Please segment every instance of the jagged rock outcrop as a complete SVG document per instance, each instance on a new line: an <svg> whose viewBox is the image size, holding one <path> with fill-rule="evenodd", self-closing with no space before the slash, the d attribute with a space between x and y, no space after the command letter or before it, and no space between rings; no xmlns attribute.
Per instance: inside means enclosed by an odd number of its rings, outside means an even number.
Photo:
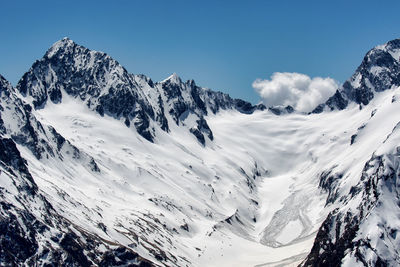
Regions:
<svg viewBox="0 0 400 267"><path fill-rule="evenodd" d="M184 83L175 73L168 78L161 82L155 83L149 78L144 75L132 75L116 61L104 53L90 50L77 44L68 38L64 38L53 45L46 53L43 58L35 62L29 70L18 83L17 88L22 95L32 102L33 106L37 109L43 108L47 101L60 104L64 94L80 99L91 109L96 111L101 115L107 115L123 121L127 126L134 125L140 135L150 141L154 141L154 127L159 127L163 130L168 132L170 123L175 122L178 126L182 121L181 115L187 111L195 115L198 121L204 124L204 118L210 111L215 113L222 109L235 109L244 113L251 113L258 109L264 109L263 105L255 106L243 100L233 99L226 94L198 87L192 79ZM203 125L195 125L188 128L197 130L190 130L202 144L205 137L209 138L209 134L204 135L202 131Z"/></svg>
<svg viewBox="0 0 400 267"><path fill-rule="evenodd" d="M337 90L333 96L328 99L325 103L321 104L314 109L313 113L320 113L325 109L333 110L335 109L342 110L346 108L349 103L353 102L360 105L360 107L369 103L376 93L392 88L392 86L400 86L400 39L395 39L383 45L378 46L370 50L365 56L362 62L350 79L345 82L341 88Z"/></svg>
<svg viewBox="0 0 400 267"><path fill-rule="evenodd" d="M400 264L398 249L400 242L398 235L400 228L398 222L400 215L399 205L400 201L399 170L399 147L394 147L392 141L399 141L399 129L397 125L392 134L380 148L386 152L377 151L365 165L359 183L351 188L348 195L341 196L338 200L341 207L334 209L328 216L318 231L312 250L301 266L396 266ZM338 185L334 184L332 189L337 189Z"/></svg>
<svg viewBox="0 0 400 267"><path fill-rule="evenodd" d="M94 234L88 233L63 216L51 205L34 180L27 166L27 161L22 157L17 144L27 148L38 160L51 157L60 162L68 157L80 164L87 165L88 170L95 172L100 171L94 159L73 146L50 126L45 126L38 122L31 112L31 107L16 96L14 88L0 75L0 175L2 183L0 187L0 263L12 266L32 265L39 266L51 266L55 264L67 266L90 266L94 264L100 266L122 265L139 266L152 266L151 262L142 258L135 252L122 246L110 244Z"/></svg>
<svg viewBox="0 0 400 267"><path fill-rule="evenodd" d="M319 229L311 252L300 266L400 266L400 259L398 248L400 246L398 217L400 219L400 190L398 178L400 169L399 154L399 122L365 164L357 183L347 190L345 185L352 177L343 173L336 173L331 170L321 173L319 186L328 194L326 205L336 207L329 214ZM321 104L314 112L319 113L327 108L343 110L352 102L358 104L360 108L369 104L378 93L391 89L395 90L400 84L400 57L400 39L396 39L369 51L355 73L325 104ZM357 129L357 133L351 136L350 147L358 142L358 134L364 134L369 122L365 122ZM397 101L396 93L387 105L391 105ZM371 121L379 110L373 109L370 116Z"/></svg>
<svg viewBox="0 0 400 267"><path fill-rule="evenodd" d="M127 248L117 245L109 244L97 236L84 231L62 216L55 210L40 191L28 170L26 161L21 156L13 140L8 138L0 137L0 171L3 183L8 182L11 186L7 188L0 187L0 261L2 265L19 266L25 265L50 266L54 264L66 266L115 266L119 265L140 266L153 266L151 262L142 258L138 254Z"/></svg>

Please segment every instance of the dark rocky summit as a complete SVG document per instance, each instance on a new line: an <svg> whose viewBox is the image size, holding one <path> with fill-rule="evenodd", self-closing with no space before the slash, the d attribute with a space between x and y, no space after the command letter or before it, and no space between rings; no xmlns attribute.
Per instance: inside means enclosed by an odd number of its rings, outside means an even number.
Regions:
<svg viewBox="0 0 400 267"><path fill-rule="evenodd" d="M235 109L244 113L251 113L258 109L265 109L262 105L254 106L248 102L238 99L232 99L229 95L198 87L192 79L184 83L175 73L162 82L156 83L144 75L132 75L116 61L104 53L90 50L75 43L68 38L64 38L53 45L46 53L43 58L35 62L31 68L22 78L17 85L17 89L23 96L32 98L32 103L35 109L43 108L49 100L56 104L62 102L63 93L82 100L91 109L96 111L102 116L107 115L123 121L129 128L132 124L141 136L150 141L154 141L154 129L155 125L168 132L170 123L181 124L183 119L181 115L187 112L194 114L202 124L195 126L190 130L203 145L206 136L211 140L209 133L203 134L204 116L210 112L215 113L222 109Z"/></svg>
<svg viewBox="0 0 400 267"><path fill-rule="evenodd" d="M337 90L335 94L326 101L325 103L321 104L314 109L313 113L320 113L325 109L332 110L336 109L341 110L345 109L349 103L353 102L360 105L360 107L367 105L377 92L379 92L390 89L393 86L400 86L400 55L397 53L400 48L400 39L396 39L391 41L390 41L384 45L378 46L370 50L365 56L362 62L350 79L345 82L341 88Z"/></svg>

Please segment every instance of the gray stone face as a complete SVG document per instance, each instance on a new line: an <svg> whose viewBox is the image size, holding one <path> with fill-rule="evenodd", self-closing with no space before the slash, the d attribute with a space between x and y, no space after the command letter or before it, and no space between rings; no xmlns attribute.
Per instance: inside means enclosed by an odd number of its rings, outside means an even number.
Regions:
<svg viewBox="0 0 400 267"><path fill-rule="evenodd" d="M360 105L368 105L375 93L391 89L392 86L400 86L400 58L396 58L397 53L400 49L400 38L389 42L384 45L372 49L367 53L362 62L350 79L345 82L342 87L337 90L335 94L324 103L318 106L314 109L313 113L319 113L326 109L334 110L335 109L342 110L346 108L350 102L354 102Z"/></svg>
<svg viewBox="0 0 400 267"><path fill-rule="evenodd" d="M129 73L116 61L104 53L90 50L75 43L68 38L64 38L53 45L41 59L35 62L29 71L22 77L17 86L22 95L32 97L34 108L39 109L45 106L48 100L54 103L62 103L62 91L73 97L81 99L88 107L102 115L107 115L123 120L127 127L134 126L140 135L149 141L154 141L154 124L158 126L165 131L169 131L169 117L178 125L181 123L181 115L186 112L196 114L199 119L211 112L215 113L222 109L235 109L244 113L251 113L257 109L263 109L263 106L254 106L248 102L237 99L232 99L229 95L204 89L197 86L193 80L184 82L175 74L162 82L156 83L144 75L134 75ZM197 137L200 135L196 131L190 131Z"/></svg>
<svg viewBox="0 0 400 267"><path fill-rule="evenodd" d="M0 187L0 264L6 266L100 266L122 265L127 266L154 266L151 262L142 258L136 253L122 246L111 246L97 236L86 232L76 226L52 207L47 198L39 189L28 168L26 160L22 157L17 145L28 148L37 159L54 157L61 161L67 156L76 161L77 165L83 163L91 172L100 172L95 160L72 145L52 127L44 127L38 122L32 113L32 108L16 96L15 89L0 75L0 174L2 174L2 182L12 185L7 188ZM16 190L18 194L13 194L8 190ZM14 128L9 127L11 120Z"/></svg>

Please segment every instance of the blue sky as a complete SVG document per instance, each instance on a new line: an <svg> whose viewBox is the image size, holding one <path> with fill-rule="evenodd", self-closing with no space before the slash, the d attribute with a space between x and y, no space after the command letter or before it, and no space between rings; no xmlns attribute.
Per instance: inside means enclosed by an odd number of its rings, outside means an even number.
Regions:
<svg viewBox="0 0 400 267"><path fill-rule="evenodd" d="M360 63L365 53L374 46L395 38L400 38L400 1L209 1L76 1L23 1L15 0L1 2L0 31L2 37L0 43L0 74L15 84L36 59L40 59L53 43L66 36L78 43L92 49L106 52L126 67L129 72L146 74L156 81L161 80L175 72L184 79L194 79L199 85L228 93L255 103L261 100L251 85L256 78L267 79L275 72L297 72L312 76L330 77L340 82L345 81Z"/></svg>

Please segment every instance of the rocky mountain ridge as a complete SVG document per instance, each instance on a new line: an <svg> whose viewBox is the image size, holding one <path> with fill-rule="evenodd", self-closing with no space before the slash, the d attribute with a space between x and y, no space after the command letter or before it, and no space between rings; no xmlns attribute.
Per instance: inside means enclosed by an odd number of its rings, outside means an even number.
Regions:
<svg viewBox="0 0 400 267"><path fill-rule="evenodd" d="M314 109L313 113L320 113L325 109L332 110L336 109L343 110L352 102L360 105L360 108L368 104L376 93L391 89L393 87L400 85L400 39L395 39L383 45L378 46L370 50L365 56L362 62L350 79L345 82L342 87L337 90L333 96L329 98L326 102L319 105Z"/></svg>
<svg viewBox="0 0 400 267"><path fill-rule="evenodd" d="M192 79L184 83L175 73L161 82L155 83L149 78L144 75L132 75L116 61L103 52L92 51L77 44L68 38L64 38L53 45L46 53L43 58L35 62L31 68L18 83L17 90L25 97L31 101L35 109L43 108L49 100L59 104L62 100L62 92L80 99L91 109L102 115L107 115L123 121L128 127L132 124L141 136L152 142L154 137L156 125L168 133L170 123L182 124L189 113L196 117L189 130L204 145L206 136L211 141L213 138L204 116L210 113L215 113L222 109L235 109L244 113L251 113L257 109L262 110L266 108L262 105L254 106L247 102L239 99L232 99L229 95L198 87Z"/></svg>
<svg viewBox="0 0 400 267"><path fill-rule="evenodd" d="M151 266L150 262L142 258L137 254L123 247L110 244L96 236L81 229L68 219L59 214L47 199L44 193L40 190L28 168L26 160L21 156L19 145L28 148L38 160L43 160L56 157L60 160L72 159L77 164L81 164L91 172L100 172L93 158L82 152L59 134L51 127L44 126L33 116L31 106L23 102L16 94L13 87L0 75L0 114L0 174L1 180L0 195L1 199L0 218L0 265L20 266L28 265L52 266L56 263L66 266L90 266L94 263L99 266L108 266L112 264L137 264L137 266Z"/></svg>
<svg viewBox="0 0 400 267"><path fill-rule="evenodd" d="M232 98L225 94L198 87L192 80L184 82L175 74L160 82L154 82L146 76L130 74L116 61L102 52L91 51L65 38L52 46L41 60L37 60L14 88L0 75L0 263L5 265L74 266L222 266L274 265L297 264L305 266L399 266L400 225L399 154L399 129L400 117L396 116L400 101L400 38L370 50L355 73L327 102L320 105L310 114L299 114L291 108L268 108Z"/></svg>

